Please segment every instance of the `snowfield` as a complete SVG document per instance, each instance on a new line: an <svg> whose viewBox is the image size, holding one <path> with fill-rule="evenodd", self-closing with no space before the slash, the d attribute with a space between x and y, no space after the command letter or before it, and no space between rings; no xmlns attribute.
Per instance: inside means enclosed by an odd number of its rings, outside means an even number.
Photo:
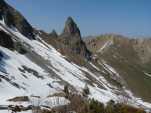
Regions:
<svg viewBox="0 0 151 113"><path fill-rule="evenodd" d="M112 99L116 101L118 97L114 90L118 90L113 86L102 76L100 74L99 77L95 74L85 67L81 67L77 65L72 62L67 61L59 52L50 45L46 44L39 36L35 37L39 40L30 40L26 37L19 33L17 29L12 29L7 27L2 20L0 23L0 29L9 34L16 40L20 42L23 46L27 48L28 52L32 54L41 58L45 66L56 74L56 76L52 77L53 75L33 61L26 56L21 54L16 51L12 51L6 48L0 46L0 53L2 53L4 57L0 61L0 75L4 78L0 78L0 105L8 105L12 103L6 100L18 96L30 96L32 95L36 96L40 96L42 103L41 105L47 105L51 107L69 104L69 101L62 97L55 97L47 98L48 95L56 93L63 90L64 86L58 81L62 81L69 84L75 88L80 94L81 92L87 83L90 92L89 98L93 98L101 102L105 103ZM105 63L103 65L106 70L115 75L119 77L118 73L112 67ZM140 99L132 103L137 104L145 106L147 108L151 108L151 104L144 102ZM87 74L96 81L94 83L92 82L93 86L86 82L88 80L92 81L86 75ZM90 64L95 70L100 71L100 69L93 64L91 62ZM111 44L111 42L107 42L101 50L102 51L106 46ZM98 87L98 84L102 85L104 88ZM6 113L4 112L0 110L0 113ZM137 98L133 97L132 99L134 100ZM35 104L36 100L31 104ZM13 103L14 105L18 103Z"/></svg>

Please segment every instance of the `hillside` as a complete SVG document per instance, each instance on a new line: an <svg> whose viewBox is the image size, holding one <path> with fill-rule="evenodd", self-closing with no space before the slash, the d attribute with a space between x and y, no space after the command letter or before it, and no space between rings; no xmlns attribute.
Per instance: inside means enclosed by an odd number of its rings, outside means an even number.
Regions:
<svg viewBox="0 0 151 113"><path fill-rule="evenodd" d="M88 39L84 41L86 42L88 48L95 54L97 55L98 61L101 61L102 59L106 61L119 72L119 75L126 80L127 87L131 88L131 89L136 95L140 96L144 99L149 101L151 100L151 96L149 94L151 90L151 79L149 75L150 75L151 71L149 67L150 67L150 62L151 62L150 58L151 58L150 50L151 40L149 39L131 39L120 35L116 35L110 34L108 35L102 35L92 39Z"/></svg>
<svg viewBox="0 0 151 113"><path fill-rule="evenodd" d="M72 101L77 101L83 105L91 99L95 99L94 104L101 103L107 104L111 100L115 102L115 106L120 104L119 108L123 108L121 103L126 103L127 110L131 105L142 110L151 111L151 98L149 94L151 90L151 81L149 65L150 53L150 49L145 49L151 47L146 45L147 41L143 41L128 40L126 37L122 43L123 38L100 38L92 39L97 46L93 46L93 41L84 42L81 36L79 27L71 17L67 18L63 32L59 35L54 31L49 34L42 30L35 30L22 15L15 9L8 5L5 1L1 0L0 5L0 61L0 112L5 113L15 109L23 110L23 112L32 112L33 109L48 110L48 111L53 109L72 105L72 107L77 104ZM138 43L144 44L143 49L139 51L141 46ZM130 43L136 43L135 46ZM141 51L145 51L143 55ZM83 100L82 104L80 100ZM134 110L138 110L131 108Z"/></svg>

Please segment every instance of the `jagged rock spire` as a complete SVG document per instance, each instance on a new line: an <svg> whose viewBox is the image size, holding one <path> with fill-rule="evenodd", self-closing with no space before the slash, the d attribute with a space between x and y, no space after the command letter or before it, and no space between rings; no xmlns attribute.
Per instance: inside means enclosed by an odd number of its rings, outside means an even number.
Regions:
<svg viewBox="0 0 151 113"><path fill-rule="evenodd" d="M51 36L57 38L55 37L59 37L58 36L57 32L53 29L51 33L50 34Z"/></svg>
<svg viewBox="0 0 151 113"><path fill-rule="evenodd" d="M68 17L65 23L65 27L63 31L64 34L74 35L81 36L80 31L77 25L72 18L73 17Z"/></svg>
<svg viewBox="0 0 151 113"><path fill-rule="evenodd" d="M91 53L87 48L83 40L82 41L80 30L77 25L72 18L73 17L68 17L65 23L65 26L63 32L60 36L60 38L64 41L62 41L68 49L72 50L70 52L74 53L75 54L83 56L87 59L89 60L91 59L90 56L91 58Z"/></svg>

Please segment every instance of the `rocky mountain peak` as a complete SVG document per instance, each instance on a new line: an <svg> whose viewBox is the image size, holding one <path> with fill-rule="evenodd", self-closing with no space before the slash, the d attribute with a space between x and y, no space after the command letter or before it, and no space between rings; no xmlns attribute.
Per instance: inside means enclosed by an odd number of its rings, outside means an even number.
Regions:
<svg viewBox="0 0 151 113"><path fill-rule="evenodd" d="M58 37L58 36L57 32L53 29L51 33L48 35L52 35L50 36L55 38Z"/></svg>
<svg viewBox="0 0 151 113"><path fill-rule="evenodd" d="M81 36L80 31L77 25L72 18L73 17L68 17L65 23L65 27L63 33L73 35Z"/></svg>
<svg viewBox="0 0 151 113"><path fill-rule="evenodd" d="M91 55L91 53L87 48L84 42L81 37L80 30L75 22L72 18L73 17L68 17L65 23L65 26L63 32L59 37L62 41L62 42L65 46L66 47L70 50L70 54L72 51L72 53L83 56L87 59L90 59Z"/></svg>

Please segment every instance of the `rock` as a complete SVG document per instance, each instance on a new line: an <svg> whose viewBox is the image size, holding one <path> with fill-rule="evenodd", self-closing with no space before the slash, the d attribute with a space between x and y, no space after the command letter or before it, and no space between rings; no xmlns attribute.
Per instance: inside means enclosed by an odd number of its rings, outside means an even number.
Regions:
<svg viewBox="0 0 151 113"><path fill-rule="evenodd" d="M59 36L62 41L67 48L70 49L70 53L72 53L80 55L89 60L91 59L91 53L87 48L83 40L82 40L80 31L77 25L71 17L68 17L67 21L65 22L65 26L62 34Z"/></svg>
<svg viewBox="0 0 151 113"><path fill-rule="evenodd" d="M67 34L76 36L81 37L80 31L78 27L77 26L77 25L71 17L68 17L67 21L65 23L65 27L63 33L63 34Z"/></svg>
<svg viewBox="0 0 151 113"><path fill-rule="evenodd" d="M48 35L52 38L57 38L58 36L58 35L55 30L51 30L53 31Z"/></svg>
<svg viewBox="0 0 151 113"><path fill-rule="evenodd" d="M7 100L9 101L16 102L25 102L29 101L29 97L27 96L20 96L16 97L13 98Z"/></svg>
<svg viewBox="0 0 151 113"><path fill-rule="evenodd" d="M14 47L14 43L12 39L11 40L11 36L10 36L3 31L0 31L0 45L9 49L13 49Z"/></svg>
<svg viewBox="0 0 151 113"><path fill-rule="evenodd" d="M0 61L2 59L3 55L0 50Z"/></svg>
<svg viewBox="0 0 151 113"><path fill-rule="evenodd" d="M4 19L5 23L10 27L16 27L22 34L30 39L35 39L34 37L34 33L33 33L34 31L32 27L22 15L16 10L10 6L3 0L1 0L0 3L0 19Z"/></svg>

